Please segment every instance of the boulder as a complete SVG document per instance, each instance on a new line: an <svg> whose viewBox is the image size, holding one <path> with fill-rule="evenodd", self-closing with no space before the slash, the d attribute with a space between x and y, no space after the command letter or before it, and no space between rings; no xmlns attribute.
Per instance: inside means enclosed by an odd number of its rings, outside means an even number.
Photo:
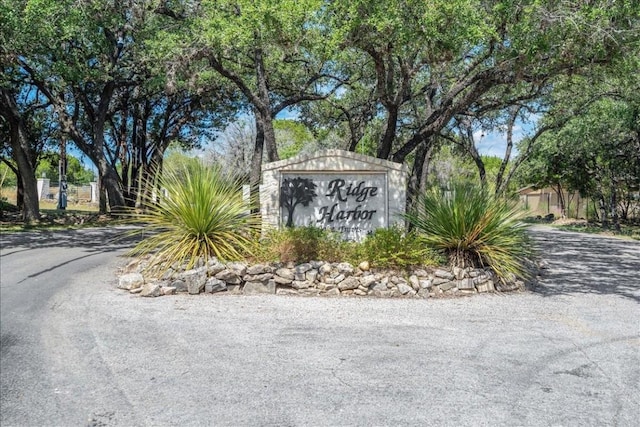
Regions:
<svg viewBox="0 0 640 427"><path fill-rule="evenodd" d="M367 271L370 270L370 263L367 261L362 261L358 266L359 269L363 271Z"/></svg>

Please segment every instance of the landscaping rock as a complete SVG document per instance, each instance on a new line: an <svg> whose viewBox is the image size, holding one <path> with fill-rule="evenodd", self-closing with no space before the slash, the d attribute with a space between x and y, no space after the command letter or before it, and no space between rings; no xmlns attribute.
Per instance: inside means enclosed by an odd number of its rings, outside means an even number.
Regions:
<svg viewBox="0 0 640 427"><path fill-rule="evenodd" d="M443 278L435 277L432 282L433 286L437 286L451 282L452 279L447 279Z"/></svg>
<svg viewBox="0 0 640 427"><path fill-rule="evenodd" d="M307 282L313 283L315 282L318 276L318 270L312 269L305 273L306 279Z"/></svg>
<svg viewBox="0 0 640 427"><path fill-rule="evenodd" d="M242 277L246 274L247 270L247 265L243 263L237 262L233 262L235 263L229 263L227 264L227 268L233 271L237 276L241 278Z"/></svg>
<svg viewBox="0 0 640 427"><path fill-rule="evenodd" d="M312 269L314 267L309 263L304 263L295 267L295 273L302 274L303 274Z"/></svg>
<svg viewBox="0 0 640 427"><path fill-rule="evenodd" d="M210 276L214 276L220 272L226 269L225 265L221 263L219 263L216 259L212 264L212 260L211 259L207 265L207 274Z"/></svg>
<svg viewBox="0 0 640 427"><path fill-rule="evenodd" d="M243 280L247 282L252 281L267 283L269 280L274 278L274 275L271 273L267 273L252 275L247 273L243 278Z"/></svg>
<svg viewBox="0 0 640 427"><path fill-rule="evenodd" d="M469 278L465 278L467 279L458 280L456 283L456 287L461 290L475 290L473 279Z"/></svg>
<svg viewBox="0 0 640 427"><path fill-rule="evenodd" d="M272 279L277 283L275 284L284 285L289 285L292 283L293 279L290 279L284 278L278 275L277 275Z"/></svg>
<svg viewBox="0 0 640 427"><path fill-rule="evenodd" d="M173 295L176 293L176 289L175 287L167 286L163 286L160 288L162 296L163 295Z"/></svg>
<svg viewBox="0 0 640 427"><path fill-rule="evenodd" d="M387 285L382 283L375 283L372 287L371 289L374 291L387 291Z"/></svg>
<svg viewBox="0 0 640 427"><path fill-rule="evenodd" d="M375 275L370 275L368 276L364 276L359 278L359 282L361 286L368 288L374 283L377 281Z"/></svg>
<svg viewBox="0 0 640 427"><path fill-rule="evenodd" d="M311 264L313 269L317 269L316 270L320 268L327 263L323 262L325 261L311 261L310 264Z"/></svg>
<svg viewBox="0 0 640 427"><path fill-rule="evenodd" d="M142 291L140 293L141 296L146 297L157 297L161 295L161 288L159 284L155 283L151 282L153 283L147 283L142 287Z"/></svg>
<svg viewBox="0 0 640 427"><path fill-rule="evenodd" d="M455 287L455 283L451 282L447 282L438 286L440 290L444 291L448 291L454 289Z"/></svg>
<svg viewBox="0 0 640 427"><path fill-rule="evenodd" d="M332 270L332 266L328 263L326 263L321 266L320 266L318 270L321 275L325 275L330 274Z"/></svg>
<svg viewBox="0 0 640 427"><path fill-rule="evenodd" d="M359 269L363 271L369 271L370 269L370 263L367 261L362 261L358 266Z"/></svg>
<svg viewBox="0 0 640 427"><path fill-rule="evenodd" d="M418 279L417 275L411 275L409 278L409 283L414 290L417 291L421 288L419 279Z"/></svg>
<svg viewBox="0 0 640 427"><path fill-rule="evenodd" d="M230 269L226 269L216 274L215 277L216 278L225 282L228 284L236 284L238 285L242 283L241 276L238 275L237 271Z"/></svg>
<svg viewBox="0 0 640 427"><path fill-rule="evenodd" d="M118 288L128 290L139 288L144 285L144 278L142 274L138 273L129 273L123 275L119 277Z"/></svg>
<svg viewBox="0 0 640 427"><path fill-rule="evenodd" d="M403 295L405 295L411 292L413 292L415 295L415 291L412 288L412 287L405 283L398 283L396 286L399 292Z"/></svg>
<svg viewBox="0 0 640 427"><path fill-rule="evenodd" d="M171 287L172 287L176 288L176 292L185 292L187 291L187 287L185 282L183 280L179 279L178 279L171 282Z"/></svg>
<svg viewBox="0 0 640 427"><path fill-rule="evenodd" d="M343 263L339 263L336 267L339 273L348 276L352 274L353 274L354 270L353 266L348 263L344 262Z"/></svg>
<svg viewBox="0 0 640 427"><path fill-rule="evenodd" d="M426 270L422 269L417 269L413 271L414 276L415 275L419 278L424 278L428 277L428 273Z"/></svg>
<svg viewBox="0 0 640 427"><path fill-rule="evenodd" d="M276 285L274 280L270 280L266 285L260 282L246 282L243 289L243 293L247 295L262 294L276 294Z"/></svg>
<svg viewBox="0 0 640 427"><path fill-rule="evenodd" d="M205 284L207 280L206 270L202 269L195 269L186 271L180 274L180 278L186 283L187 291L191 294L197 294L201 292L204 288Z"/></svg>
<svg viewBox="0 0 640 427"><path fill-rule="evenodd" d="M214 277L210 278L209 278L205 284L205 292L208 293L214 293L227 290L227 286L225 282L221 280Z"/></svg>
<svg viewBox="0 0 640 427"><path fill-rule="evenodd" d="M305 280L294 280L291 284L292 287L297 290L309 288L311 285L311 283Z"/></svg>
<svg viewBox="0 0 640 427"><path fill-rule="evenodd" d="M272 273L272 269L270 266L262 264L257 264L247 267L246 274L249 275L260 275L268 273Z"/></svg>
<svg viewBox="0 0 640 427"><path fill-rule="evenodd" d="M450 281L455 279L455 276L449 271L441 269L436 269L434 273L435 277L445 279Z"/></svg>
<svg viewBox="0 0 640 427"><path fill-rule="evenodd" d="M359 281L357 278L353 277L348 277L343 280L339 283L338 284L338 289L341 291L357 289L359 285Z"/></svg>
<svg viewBox="0 0 640 427"><path fill-rule="evenodd" d="M431 288L432 284L432 281L428 279L423 279L418 282L420 282L420 286L422 289L426 289Z"/></svg>
<svg viewBox="0 0 640 427"><path fill-rule="evenodd" d="M276 270L275 274L280 277L284 279L288 279L290 281L294 280L294 274L292 270L290 269L285 268L281 268Z"/></svg>
<svg viewBox="0 0 640 427"><path fill-rule="evenodd" d="M495 291L495 289L493 281L489 280L481 284L476 285L476 287L477 291L482 293Z"/></svg>

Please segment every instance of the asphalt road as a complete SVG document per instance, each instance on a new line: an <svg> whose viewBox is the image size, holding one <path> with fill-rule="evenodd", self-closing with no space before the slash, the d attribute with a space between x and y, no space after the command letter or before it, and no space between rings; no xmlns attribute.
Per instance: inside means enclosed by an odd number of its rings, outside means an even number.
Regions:
<svg viewBox="0 0 640 427"><path fill-rule="evenodd" d="M538 229L532 232L549 266L539 286L530 292L420 301L403 299L313 298L274 296L186 295L146 299L116 289L115 269L127 261L119 256L125 243L108 243L114 233L107 230L84 230L66 233L3 235L0 252L1 294L0 425L5 426L269 425L278 426L318 425L575 426L636 426L640 415L640 243Z"/></svg>

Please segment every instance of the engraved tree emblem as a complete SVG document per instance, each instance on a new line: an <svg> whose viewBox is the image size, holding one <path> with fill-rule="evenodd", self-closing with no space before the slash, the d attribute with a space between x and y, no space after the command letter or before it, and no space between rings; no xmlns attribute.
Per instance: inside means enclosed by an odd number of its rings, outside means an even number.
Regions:
<svg viewBox="0 0 640 427"><path fill-rule="evenodd" d="M317 197L315 190L317 186L310 178L305 178L298 177L294 178L288 178L284 179L281 186L280 199L281 206L287 209L288 217L286 227L293 227L293 214L297 205L301 204L306 208L316 195Z"/></svg>

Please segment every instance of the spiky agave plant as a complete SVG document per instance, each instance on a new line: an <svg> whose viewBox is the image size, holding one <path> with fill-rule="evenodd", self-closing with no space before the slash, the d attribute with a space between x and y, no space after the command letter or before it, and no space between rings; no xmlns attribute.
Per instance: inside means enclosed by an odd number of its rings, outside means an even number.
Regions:
<svg viewBox="0 0 640 427"><path fill-rule="evenodd" d="M494 195L488 190L477 185L461 183L454 185L450 192L435 188L419 196L416 210L405 215L406 219L423 235L424 242L447 253L451 266L463 267L490 267L500 279L505 280L511 276L526 277L527 273L526 263L533 253L525 229L525 224L520 221L522 214L514 201Z"/></svg>
<svg viewBox="0 0 640 427"><path fill-rule="evenodd" d="M164 189L162 197L155 201L147 204L147 208L141 213L134 215L135 221L143 224L143 239L131 250L130 255L151 255L150 271L157 273L176 263L191 268L200 257L206 260L214 256L223 260L237 260L252 252L259 223L256 215L249 213L249 207L243 199L240 182L236 179L222 173L219 168L208 166L197 160L193 160L182 167L166 171L159 180L160 188Z"/></svg>

